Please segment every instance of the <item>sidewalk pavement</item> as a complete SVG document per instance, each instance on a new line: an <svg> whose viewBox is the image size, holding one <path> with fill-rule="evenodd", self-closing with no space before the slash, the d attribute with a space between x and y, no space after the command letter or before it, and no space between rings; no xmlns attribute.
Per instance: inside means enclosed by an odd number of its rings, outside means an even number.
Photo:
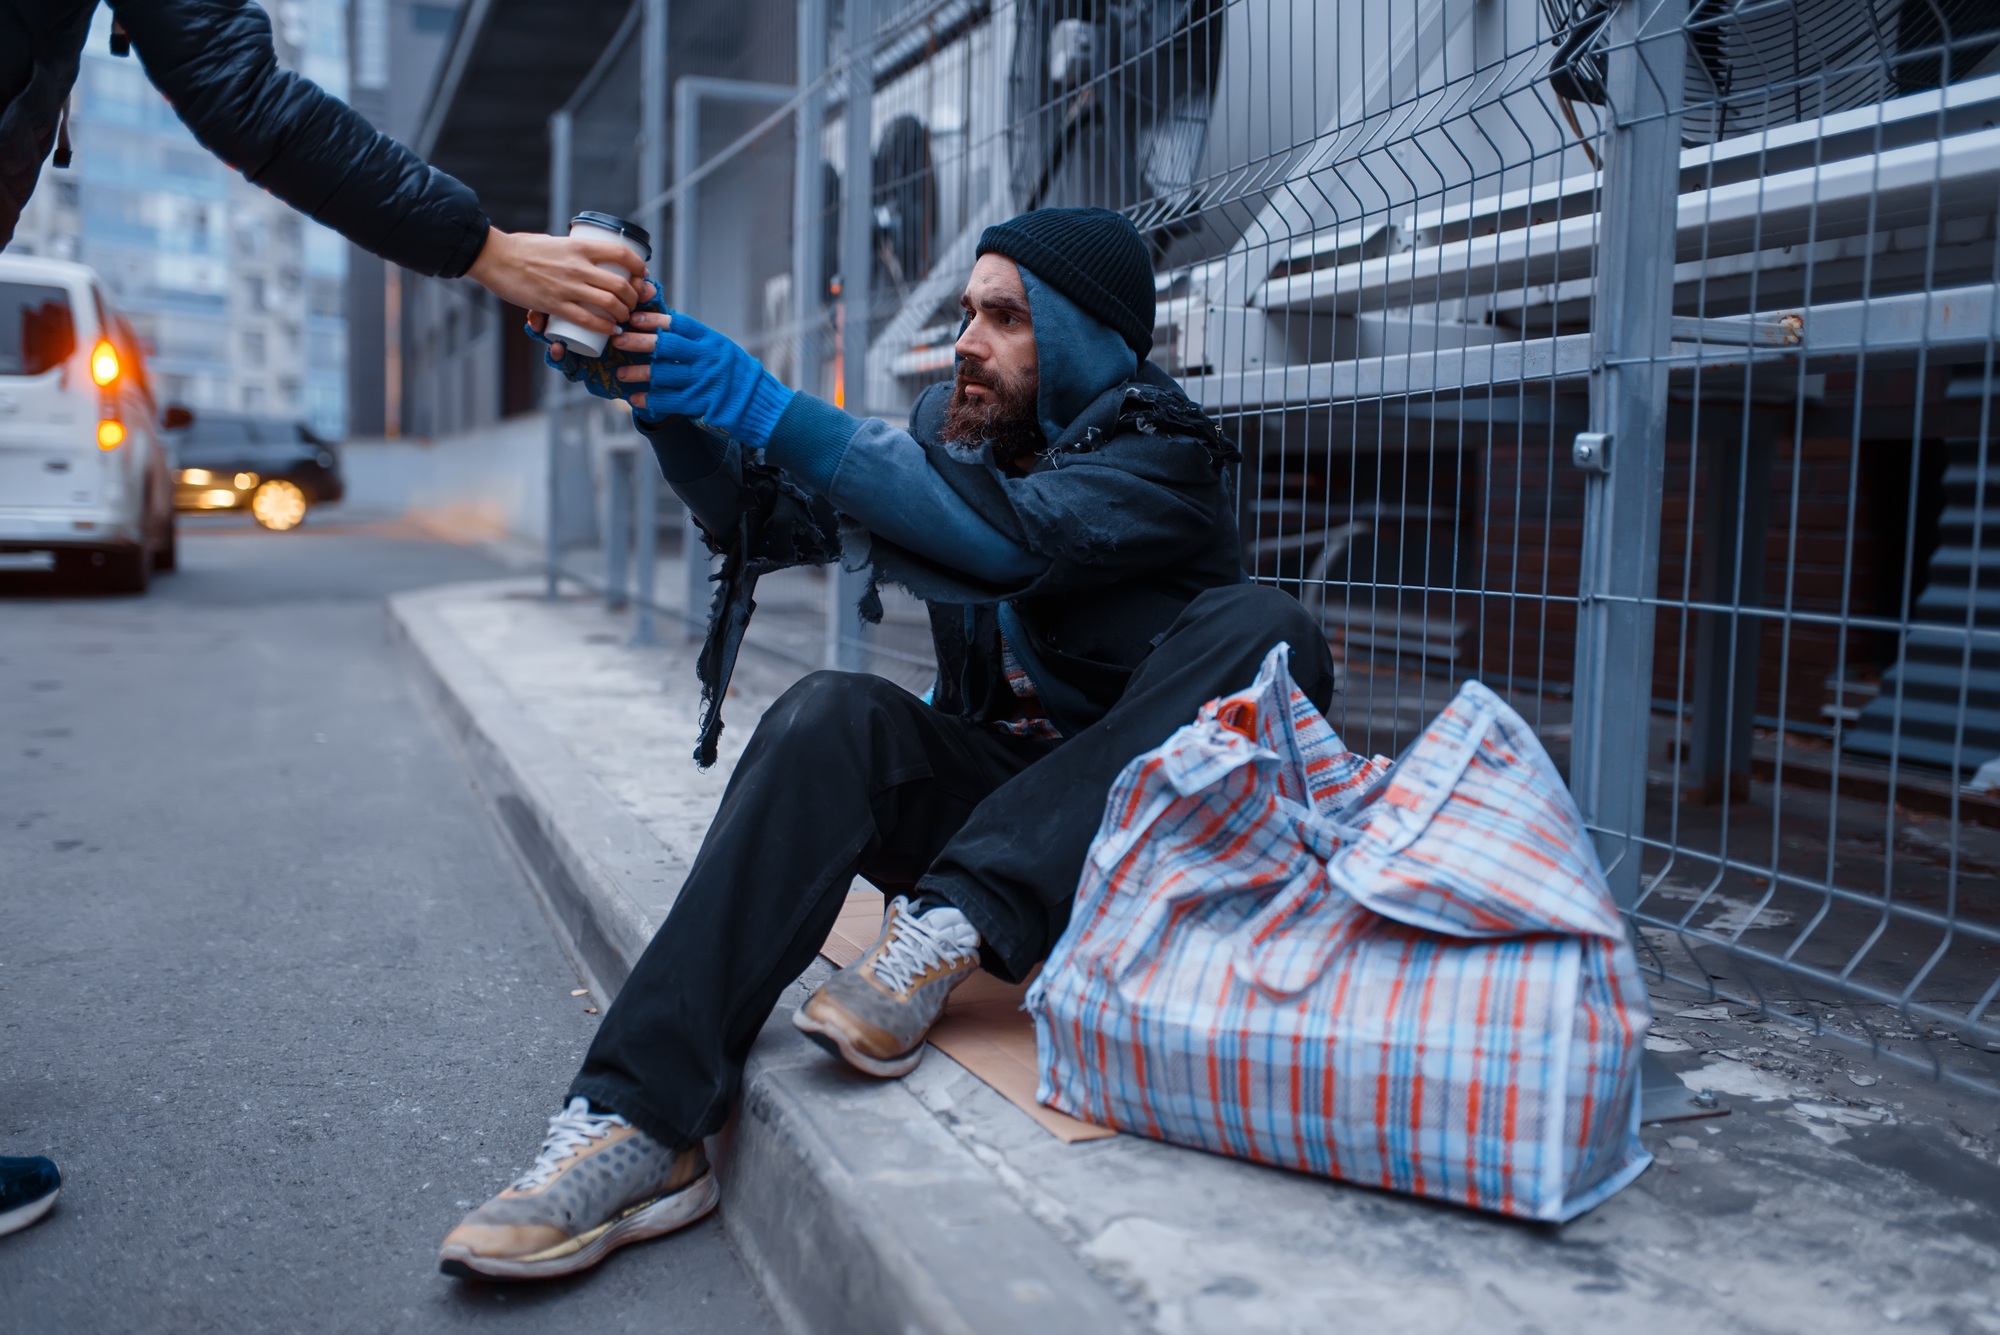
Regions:
<svg viewBox="0 0 2000 1335"><path fill-rule="evenodd" d="M1121 1136L1066 1144L938 1050L904 1081L868 1081L834 1064L790 1027L789 1013L826 971L817 964L781 1003L754 1051L741 1112L717 1145L729 1231L793 1329L820 1331L1490 1332L1584 1330L2000 1332L2000 1106L1858 1058L1852 1049L1691 996L1656 994L1653 1048L1691 1087L1717 1090L1730 1115L1645 1128L1657 1164L1612 1201L1564 1228L1524 1224ZM694 646L631 649L628 622L584 595L543 602L537 580L452 586L393 599L389 619L425 695L436 704L598 997L610 997L670 905L735 760L762 710L801 670L773 653L745 653L727 704L720 764L701 775L688 758L695 736ZM765 633L786 633L781 611Z"/></svg>

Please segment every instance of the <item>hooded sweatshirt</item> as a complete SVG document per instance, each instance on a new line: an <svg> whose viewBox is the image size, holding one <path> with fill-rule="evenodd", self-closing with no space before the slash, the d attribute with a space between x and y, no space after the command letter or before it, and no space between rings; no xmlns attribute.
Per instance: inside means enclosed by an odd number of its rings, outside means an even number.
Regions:
<svg viewBox="0 0 2000 1335"><path fill-rule="evenodd" d="M1023 265L1038 358L1037 414L1047 444L1023 477L997 465L989 445L946 444L940 434L952 386L934 385L919 399L906 432L878 419L858 419L805 393L794 396L759 461L676 418L646 430L670 482L726 557L704 662L704 695L719 703L757 575L790 564L835 559L872 574L864 616L880 581L898 583L930 605L939 666L935 705L982 722L1005 718L1019 706L1000 663L1003 636L1060 734L1069 735L1095 721L1119 696L1130 673L1196 593L1242 579L1228 467L1236 452L1172 380ZM713 749L713 708L697 758Z"/></svg>

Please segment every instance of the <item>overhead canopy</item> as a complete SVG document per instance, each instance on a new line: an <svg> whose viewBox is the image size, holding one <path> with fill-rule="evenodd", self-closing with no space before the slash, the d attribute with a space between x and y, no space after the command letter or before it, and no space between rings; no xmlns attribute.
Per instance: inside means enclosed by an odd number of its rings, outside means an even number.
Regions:
<svg viewBox="0 0 2000 1335"><path fill-rule="evenodd" d="M545 230L548 224L548 118L576 89L625 19L629 6L610 3L552 4L545 0L472 0L465 8L418 129L415 147L434 165L468 183L477 193L495 224L506 230Z"/></svg>

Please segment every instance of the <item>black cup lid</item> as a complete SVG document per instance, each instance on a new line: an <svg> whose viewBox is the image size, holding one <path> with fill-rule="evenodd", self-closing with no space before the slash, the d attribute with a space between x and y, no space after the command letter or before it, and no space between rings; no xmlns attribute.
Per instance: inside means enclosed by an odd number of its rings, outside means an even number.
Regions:
<svg viewBox="0 0 2000 1335"><path fill-rule="evenodd" d="M595 211L586 211L577 213L571 223L588 223L616 232L638 243L645 252L645 258L650 259L651 242L649 233L639 225L607 213Z"/></svg>

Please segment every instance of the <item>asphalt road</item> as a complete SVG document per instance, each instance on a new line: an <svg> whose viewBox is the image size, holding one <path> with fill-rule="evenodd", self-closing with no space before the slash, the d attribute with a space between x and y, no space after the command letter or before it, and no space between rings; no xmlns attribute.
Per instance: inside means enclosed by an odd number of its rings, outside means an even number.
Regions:
<svg viewBox="0 0 2000 1335"><path fill-rule="evenodd" d="M146 598L74 596L38 574L0 576L0 1153L51 1155L66 1176L62 1201L43 1223L0 1240L0 1331L343 1330L765 1331L776 1327L715 1218L675 1237L626 1249L582 1279L543 1286L473 1286L437 1274L434 1248L461 1214L527 1165L596 1022L538 906L440 729L420 706L386 640L382 596L396 590L503 573L479 553L382 526L312 522L291 535L194 524L183 529L180 573L162 576Z"/></svg>

